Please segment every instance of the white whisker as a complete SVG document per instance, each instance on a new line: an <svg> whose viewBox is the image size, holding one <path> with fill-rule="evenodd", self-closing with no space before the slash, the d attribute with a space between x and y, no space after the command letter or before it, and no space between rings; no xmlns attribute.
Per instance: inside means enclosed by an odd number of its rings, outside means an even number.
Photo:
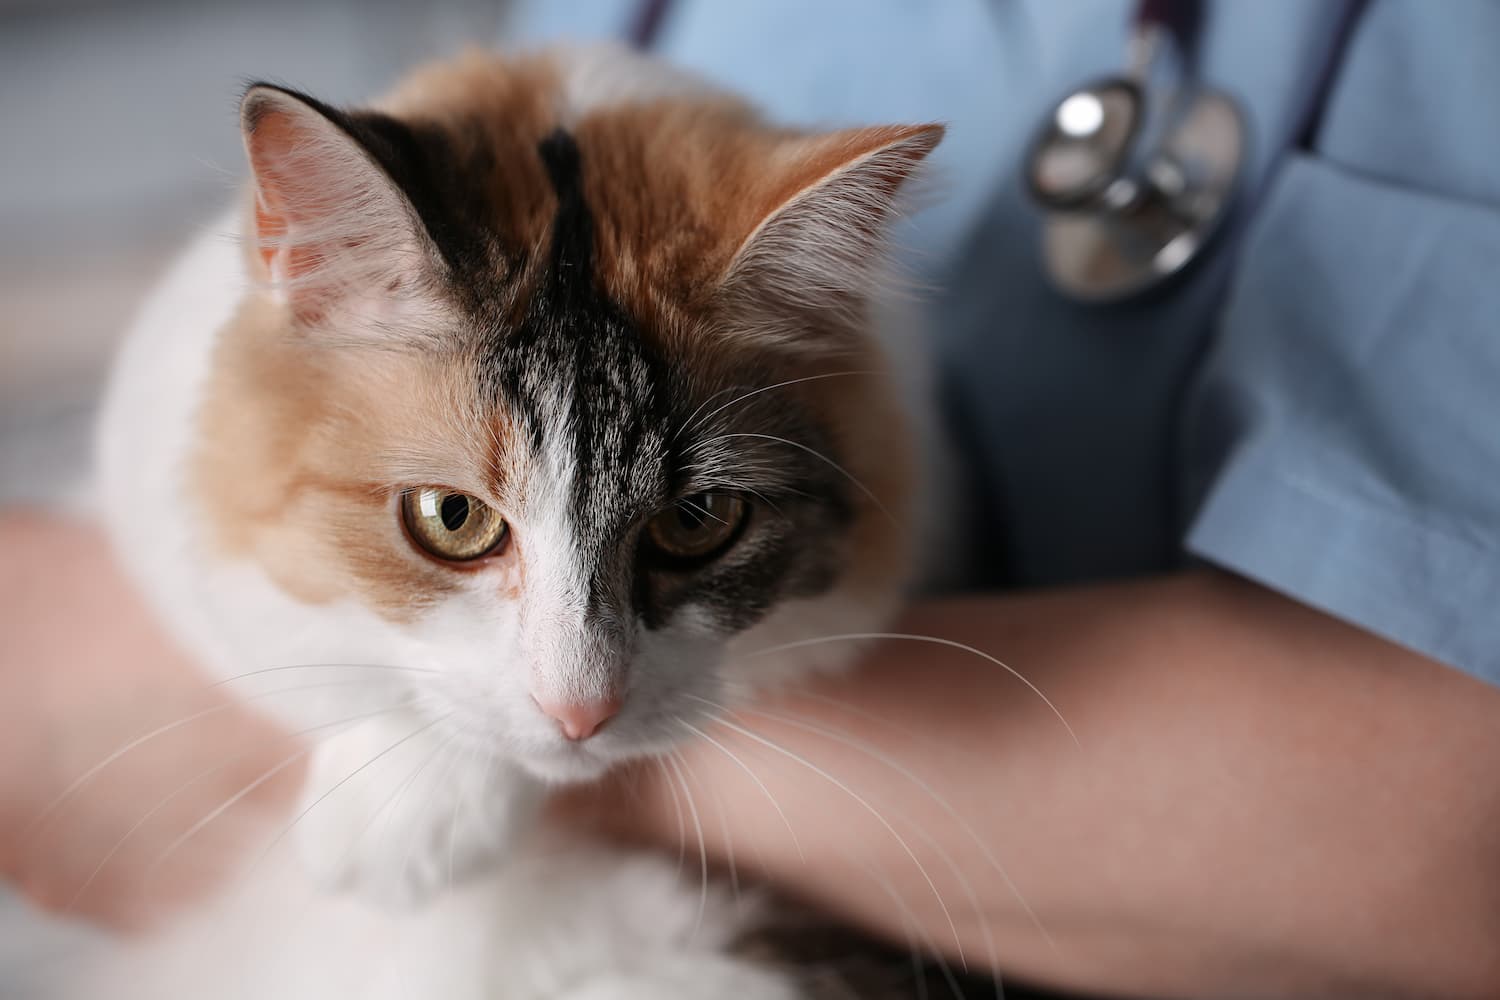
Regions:
<svg viewBox="0 0 1500 1000"><path fill-rule="evenodd" d="M448 719L452 713L447 713L430 721L384 748L322 793L298 813L264 848L256 863L259 864L294 827L314 809L351 780L386 756L411 740L430 730Z"/></svg>
<svg viewBox="0 0 1500 1000"><path fill-rule="evenodd" d="M428 786L419 813L427 813L438 793L451 775L459 758L458 754L450 754L441 776ZM406 784L408 790L415 785L422 772L444 755L457 739L456 733L436 745ZM403 854L400 870L403 876L408 868L422 828L418 823L413 830ZM386 815L385 826L382 836L389 839L391 835L392 817L395 813L394 804L397 796L393 796L380 810L391 809Z"/></svg>
<svg viewBox="0 0 1500 1000"><path fill-rule="evenodd" d="M81 886L75 892L63 913L69 914L88 889L127 842L153 817L193 785L254 752L259 747L253 747L240 752L193 776L160 800L134 823L109 849ZM292 737L302 737L318 731L359 721L397 710L398 706L389 709L366 713L302 729L288 735Z"/></svg>
<svg viewBox="0 0 1500 1000"><path fill-rule="evenodd" d="M930 996L922 966L923 955L928 955L935 962L956 1000L963 1000L962 992L951 969L934 942L897 889L874 865L856 860L851 857L851 861L881 890L898 910L902 920L903 934L906 939L912 962L914 983L919 997L927 1000Z"/></svg>
<svg viewBox="0 0 1500 1000"><path fill-rule="evenodd" d="M25 841L38 832L50 817L88 782L94 777L130 752L147 743L199 720L232 709L242 707L236 702L227 702L211 706L163 725L127 743L84 772L55 797L23 831L22 837ZM264 696L278 692L267 692Z"/></svg>
<svg viewBox="0 0 1500 1000"><path fill-rule="evenodd" d="M892 837L915 866L933 895L948 925L961 963L967 968L961 937L946 903L932 878L907 842L884 815L862 796L845 783L824 769L774 742L722 717L718 723L792 760L828 781L851 798L875 819ZM718 711L725 711L724 707L700 698Z"/></svg>
<svg viewBox="0 0 1500 1000"><path fill-rule="evenodd" d="M1072 727L1052 701L1032 682L1017 670L994 656L967 644L945 638L915 634L882 632L867 632L822 636L780 644L746 654L746 658L765 656L784 651L821 644L843 641L907 641L927 643L951 648L972 654L1002 669L1015 678L1040 699L1062 725L1076 746L1081 747L1081 743Z"/></svg>
<svg viewBox="0 0 1500 1000"><path fill-rule="evenodd" d="M736 432L719 435L715 440L724 440L738 438L753 438L777 442L798 449L823 462L840 474L864 494L867 499L891 521L899 525L899 521L872 490L837 462L813 448L792 440L773 435L744 432Z"/></svg>
<svg viewBox="0 0 1500 1000"><path fill-rule="evenodd" d="M169 844L152 862L147 868L143 880L148 885L152 882L155 872L184 844L218 817L222 815L247 796L290 766L309 754L315 747L309 746L294 753L263 773L202 817Z"/></svg>
<svg viewBox="0 0 1500 1000"><path fill-rule="evenodd" d="M680 720L686 729L720 751L749 776L765 796L775 810L785 826L791 838L800 860L805 864L806 856L794 829L779 802L760 778L749 766L722 743L700 729L684 720Z"/></svg>
<svg viewBox="0 0 1500 1000"><path fill-rule="evenodd" d="M741 387L724 387L711 394L703 401L695 409L673 434L671 440L675 442L683 432L684 433L697 424L696 417L707 407L720 397Z"/></svg>
<svg viewBox="0 0 1500 1000"><path fill-rule="evenodd" d="M917 787L946 813L978 849L988 865L997 873L1034 927L1054 952L1060 954L1058 945L1005 869L984 840L948 799L940 794L926 781L898 761L867 743L821 725L784 715L746 707L743 713L754 715L823 737L855 750L888 767ZM983 915L971 890L969 894L977 918L986 930L989 968L998 969L999 963L988 921ZM964 876L950 860L949 866L962 881ZM933 844L940 854L945 854Z"/></svg>
<svg viewBox="0 0 1500 1000"><path fill-rule="evenodd" d="M677 842L678 846L677 867L677 877L681 877L685 860L686 830L684 813L677 789L660 756L651 758L661 773L663 780L671 794L677 826Z"/></svg>
<svg viewBox="0 0 1500 1000"><path fill-rule="evenodd" d="M917 785L945 810L978 844L1022 906L1045 936L1029 906L1004 871L988 852L965 820L923 780L898 763L872 748L867 748L837 732L775 714L746 708L743 713L755 715L825 737L843 745L866 753L874 759L890 767ZM982 908L971 882L949 852L922 828L918 827L912 832L938 856L953 876L968 902L977 924L984 931L988 968L997 969L1000 965L989 921Z"/></svg>
<svg viewBox="0 0 1500 1000"><path fill-rule="evenodd" d="M205 718L241 707L246 702L327 686L364 683L359 680L321 682L237 696L235 700L212 705L160 726L132 740L111 753L80 775L42 809L38 814L22 831L21 838L24 843L35 836L60 807L66 803L97 775L131 752L152 741ZM359 664L301 664L267 668L225 679L205 686L211 690L231 681L254 675L286 670L352 666L361 668L398 670L419 668L390 667Z"/></svg>
<svg viewBox="0 0 1500 1000"><path fill-rule="evenodd" d="M223 678L206 685L210 689L218 688L239 680L262 675L295 670L350 669L415 673L429 674L437 672L429 668L394 665L350 662L330 662L323 663L288 664L258 669Z"/></svg>
<svg viewBox="0 0 1500 1000"><path fill-rule="evenodd" d="M826 379L859 375L880 375L878 370L850 370L829 373L825 373L791 379L771 385L748 391L709 412L687 429L691 430L707 422L719 413L730 407L763 393L798 384Z"/></svg>
<svg viewBox="0 0 1500 1000"><path fill-rule="evenodd" d="M447 741L437 746L399 783L397 787L365 821L350 841L345 854L346 861L353 856L361 841L367 836L377 821L415 781L421 771L437 757L440 751L452 743L455 737L450 737ZM314 908L314 901L309 901L308 905L304 907L297 921L288 923L286 938L292 940L299 936ZM393 950L392 965L399 968L399 942ZM381 836L390 836L388 823ZM402 871L404 872L409 853L403 859Z"/></svg>
<svg viewBox="0 0 1500 1000"><path fill-rule="evenodd" d="M700 886L699 901L692 936L695 937L701 927L706 908L709 876L706 846L703 830L697 808L680 762L680 754L673 749L667 759L675 771L687 802L698 843L700 858Z"/></svg>
<svg viewBox="0 0 1500 1000"><path fill-rule="evenodd" d="M465 802L464 795L454 795L455 802L450 821L447 840L447 884L450 892L454 885L455 879L455 843L460 814ZM478 756L478 747L464 750L464 757L467 762ZM484 780L480 782L478 794L485 794ZM487 757L491 762L493 758L493 751L487 751ZM487 765L485 774L488 774Z"/></svg>
<svg viewBox="0 0 1500 1000"><path fill-rule="evenodd" d="M479 787L482 795L489 795L489 784L495 762L495 754L493 746L488 746L486 750L486 757L485 764L480 776ZM487 811L481 811L480 819L486 831L492 835L496 833L490 824L490 817Z"/></svg>
<svg viewBox="0 0 1500 1000"><path fill-rule="evenodd" d="M728 822L722 798L717 788L711 784L707 788L713 804L717 821L724 838L724 845L731 889L736 902L741 902L741 889L736 856L736 851L732 828ZM689 777L695 777L689 770ZM684 760L683 767L688 767Z"/></svg>

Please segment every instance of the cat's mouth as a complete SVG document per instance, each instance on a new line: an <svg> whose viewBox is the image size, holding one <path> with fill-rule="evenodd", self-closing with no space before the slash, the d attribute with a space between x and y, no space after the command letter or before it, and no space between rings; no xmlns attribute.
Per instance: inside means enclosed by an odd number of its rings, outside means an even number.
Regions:
<svg viewBox="0 0 1500 1000"><path fill-rule="evenodd" d="M565 743L546 750L525 755L519 762L528 771L538 778L549 783L566 784L589 782L598 779L623 759L619 756L602 754L589 746L589 741L582 743Z"/></svg>
<svg viewBox="0 0 1500 1000"><path fill-rule="evenodd" d="M543 781L556 784L586 783L597 780L616 767L668 752L682 741L650 726L606 730L593 738L577 742L561 740L533 749L518 761L522 767Z"/></svg>
<svg viewBox="0 0 1500 1000"><path fill-rule="evenodd" d="M504 720L501 712L487 713L480 702L469 701L422 706L442 719L450 737L476 755L508 762L547 784L574 784L595 781L614 768L671 751L685 740L682 716L697 718L688 711L631 701L595 733L579 740L569 738L537 709Z"/></svg>

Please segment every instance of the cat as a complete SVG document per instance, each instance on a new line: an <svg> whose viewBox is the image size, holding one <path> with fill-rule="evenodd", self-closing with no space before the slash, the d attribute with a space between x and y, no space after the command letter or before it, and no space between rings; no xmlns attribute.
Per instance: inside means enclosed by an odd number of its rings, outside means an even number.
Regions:
<svg viewBox="0 0 1500 1000"><path fill-rule="evenodd" d="M944 133L936 123L812 132L770 125L749 104L694 77L621 49L604 47L504 56L476 51L417 71L373 107L349 112L280 86L251 85L240 108L252 190L183 256L134 323L115 369L99 428L103 507L115 547L159 614L211 672L250 683L303 679L294 699L267 685L252 702L310 738L310 776L294 833L297 863L276 856L254 876L279 910L247 908L231 894L151 943L126 947L92 973L111 997L606 998L785 1000L812 995L805 979L736 945L766 921L762 904L683 878L670 862L537 827L544 791L669 751L743 698L845 665L858 645L798 641L878 630L900 601L924 547L921 340L887 267L886 237L907 187ZM446 773L422 776L426 794L392 795L393 782L351 779L398 749L405 760L446 759ZM397 947L399 971L377 959Z"/></svg>

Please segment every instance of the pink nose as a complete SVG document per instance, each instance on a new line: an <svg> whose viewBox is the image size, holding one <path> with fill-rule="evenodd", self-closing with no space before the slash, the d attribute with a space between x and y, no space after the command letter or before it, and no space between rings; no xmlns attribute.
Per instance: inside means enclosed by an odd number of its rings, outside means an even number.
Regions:
<svg viewBox="0 0 1500 1000"><path fill-rule="evenodd" d="M614 698L586 702L556 701L533 696L536 703L545 714L558 722L563 733L569 740L582 741L592 736L612 717L617 714L621 706L619 700Z"/></svg>

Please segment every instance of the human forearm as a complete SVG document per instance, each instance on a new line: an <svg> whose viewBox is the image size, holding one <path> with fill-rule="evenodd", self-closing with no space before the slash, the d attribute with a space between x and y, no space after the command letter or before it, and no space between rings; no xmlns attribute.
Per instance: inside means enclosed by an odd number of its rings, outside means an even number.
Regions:
<svg viewBox="0 0 1500 1000"><path fill-rule="evenodd" d="M1485 995L1498 987L1500 929L1500 692L1263 590L1215 573L1197 572L1160 580L1041 594L932 603L913 610L902 628L966 643L1006 659L1051 699L1079 737L1077 746L1045 704L1022 684L977 656L915 642L886 643L856 676L743 716L687 755L686 771L709 848L898 938L902 935L900 911L861 865L880 871L932 943L956 955L950 916L969 961L985 961L988 928L1003 969L1076 988L1186 996L1406 992ZM657 771L644 809L624 808L660 838L697 840L684 800L684 822ZM767 786L764 792L725 751L734 753ZM980 901L977 917L955 869Z"/></svg>
<svg viewBox="0 0 1500 1000"><path fill-rule="evenodd" d="M119 569L100 530L84 521L17 510L0 510L0 827L0 882L13 879L35 902L116 924L140 924L168 899L194 893L212 882L235 854L237 823L279 813L296 784L292 770L283 768L284 781L249 786L290 752L286 737L263 721L224 702L224 690L210 688L141 604ZM178 837L241 790L247 791L234 808L179 846Z"/></svg>

